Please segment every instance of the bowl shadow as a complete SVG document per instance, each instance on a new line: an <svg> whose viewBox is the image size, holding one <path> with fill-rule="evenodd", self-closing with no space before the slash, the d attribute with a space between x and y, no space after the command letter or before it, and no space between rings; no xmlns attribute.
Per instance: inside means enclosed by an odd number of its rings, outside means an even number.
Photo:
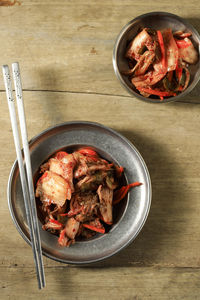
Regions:
<svg viewBox="0 0 200 300"><path fill-rule="evenodd" d="M200 81L189 94L184 96L175 102L191 103L192 104L200 104Z"/></svg>
<svg viewBox="0 0 200 300"><path fill-rule="evenodd" d="M191 26L192 24L194 28L199 32L200 32L200 25L199 18L185 18L187 22L191 24Z"/></svg>
<svg viewBox="0 0 200 300"><path fill-rule="evenodd" d="M168 222L169 216L172 220L176 217L177 205L175 196L177 192L181 200L182 197L182 186L179 182L176 182L177 174L176 173L177 167L180 171L180 166L176 166L176 162L171 157L167 157L165 154L164 146L153 141L152 138L146 138L129 131L121 131L121 133L133 143L140 152L145 161L149 171L151 179L153 192L152 197L152 202L148 218L142 230L133 242L127 247L117 254L103 261L82 266L89 268L94 267L98 268L144 266L149 266L158 265L162 260L166 246L170 239L172 240L174 244L178 244L180 230L176 227L176 222L173 223L173 231L171 226ZM181 171L184 177L184 169ZM175 181L175 185L171 184Z"/></svg>
<svg viewBox="0 0 200 300"><path fill-rule="evenodd" d="M193 103L200 103L200 82L198 82L198 83L191 92L187 95L183 96L184 97L179 99L181 100L178 102ZM193 25L195 29L199 32L200 32L200 24L199 19L195 18L186 18L186 21L192 25Z"/></svg>

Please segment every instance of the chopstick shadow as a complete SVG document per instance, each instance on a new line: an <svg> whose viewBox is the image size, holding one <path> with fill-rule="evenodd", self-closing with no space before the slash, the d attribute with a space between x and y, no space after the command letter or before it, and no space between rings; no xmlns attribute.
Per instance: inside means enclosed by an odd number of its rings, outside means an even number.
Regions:
<svg viewBox="0 0 200 300"><path fill-rule="evenodd" d="M152 198L152 202L148 218L142 230L133 242L127 247L117 254L101 262L95 263L91 265L83 266L88 268L95 267L99 268L143 266L149 266L156 265L163 261L166 250L165 247L173 241L174 245L178 245L179 241L179 224L175 221L177 214L177 193L178 195L178 199L184 199L182 196L183 188L180 183L173 184L181 173L184 177L184 170L174 162L171 154L167 156L163 145L154 142L151 138L143 137L132 132L126 131L120 132L131 141L141 153L148 167L151 179L153 193ZM170 223L171 219L173 223L173 227ZM185 203L181 203L182 208ZM181 212L179 212L180 217Z"/></svg>
<svg viewBox="0 0 200 300"><path fill-rule="evenodd" d="M199 32L200 32L200 25L199 18L186 18L187 22L191 24L191 26L192 24L194 28Z"/></svg>

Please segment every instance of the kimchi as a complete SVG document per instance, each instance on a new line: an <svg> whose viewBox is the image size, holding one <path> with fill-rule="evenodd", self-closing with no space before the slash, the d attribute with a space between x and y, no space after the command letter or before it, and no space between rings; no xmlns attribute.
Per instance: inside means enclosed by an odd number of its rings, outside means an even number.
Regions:
<svg viewBox="0 0 200 300"><path fill-rule="evenodd" d="M176 96L185 90L188 86L190 79L189 65L197 64L199 58L198 53L192 42L192 34L188 32L178 31L174 32L169 28L161 30L156 30L149 28L143 28L129 44L126 50L125 56L128 60L129 69L122 73L129 76L131 82L135 88L142 96L158 98L162 100L165 98Z"/></svg>
<svg viewBox="0 0 200 300"><path fill-rule="evenodd" d="M40 168L40 176L37 182L35 194L40 203L39 207L43 217L43 229L48 231L58 236L58 243L62 246L68 246L74 243L78 239L87 239L98 233L105 234L108 229L113 223L113 206L120 202L127 194L130 189L142 183L136 182L122 186L121 181L124 169L100 157L97 152L90 148L80 148L72 153L68 153L64 151L59 151L45 163Z"/></svg>

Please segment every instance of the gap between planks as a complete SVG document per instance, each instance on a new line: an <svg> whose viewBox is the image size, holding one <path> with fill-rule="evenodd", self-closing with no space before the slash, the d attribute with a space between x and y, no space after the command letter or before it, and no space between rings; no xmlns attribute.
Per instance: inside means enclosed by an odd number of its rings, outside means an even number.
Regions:
<svg viewBox="0 0 200 300"><path fill-rule="evenodd" d="M200 271L200 266L183 266L165 265L161 265L157 264L153 265L147 265L137 264L139 265L134 264L130 264L127 266L122 266L124 265L118 266L116 267L112 265L108 266L102 265L103 266L87 265L78 265L65 264L61 265L55 265L51 266L45 265L45 269L66 269L67 266L67 268L76 269L113 269L117 268L118 269L128 268L145 269L162 269L185 270L195 270ZM21 269L33 269L33 267L32 265L28 266L26 265L14 264L9 265L3 264L5 265L0 265L0 269L10 269L14 268Z"/></svg>
<svg viewBox="0 0 200 300"><path fill-rule="evenodd" d="M41 90L37 89L33 90L29 89L23 89L24 92L42 92L59 93L64 93L75 94L92 95L108 96L115 97L132 98L134 97L128 95L112 94L105 93L91 92L82 92L78 91L60 90ZM200 102L193 102L192 100L190 101L178 100L180 101L176 101L176 103L192 104L200 104ZM0 90L0 93L4 93L6 91L4 90Z"/></svg>

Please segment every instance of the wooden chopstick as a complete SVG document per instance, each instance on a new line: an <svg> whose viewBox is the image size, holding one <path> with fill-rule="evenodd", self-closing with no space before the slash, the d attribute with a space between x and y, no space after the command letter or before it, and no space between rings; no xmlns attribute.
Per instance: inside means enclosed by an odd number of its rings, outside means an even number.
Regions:
<svg viewBox="0 0 200 300"><path fill-rule="evenodd" d="M13 63L12 65L14 82L15 86L15 90L17 102L19 122L20 123L21 135L24 153L24 156L26 168L24 166L21 149L19 133L18 129L16 112L15 107L15 102L13 97L12 88L12 83L9 68L6 64L2 67L3 71L4 82L5 86L9 110L13 134L17 157L23 194L26 213L29 229L33 254L35 263L39 289L45 288L45 278L43 262L42 255L41 243L39 231L37 214L34 191L32 172L29 148L27 135L26 122L23 101L22 89L19 65L18 63Z"/></svg>

